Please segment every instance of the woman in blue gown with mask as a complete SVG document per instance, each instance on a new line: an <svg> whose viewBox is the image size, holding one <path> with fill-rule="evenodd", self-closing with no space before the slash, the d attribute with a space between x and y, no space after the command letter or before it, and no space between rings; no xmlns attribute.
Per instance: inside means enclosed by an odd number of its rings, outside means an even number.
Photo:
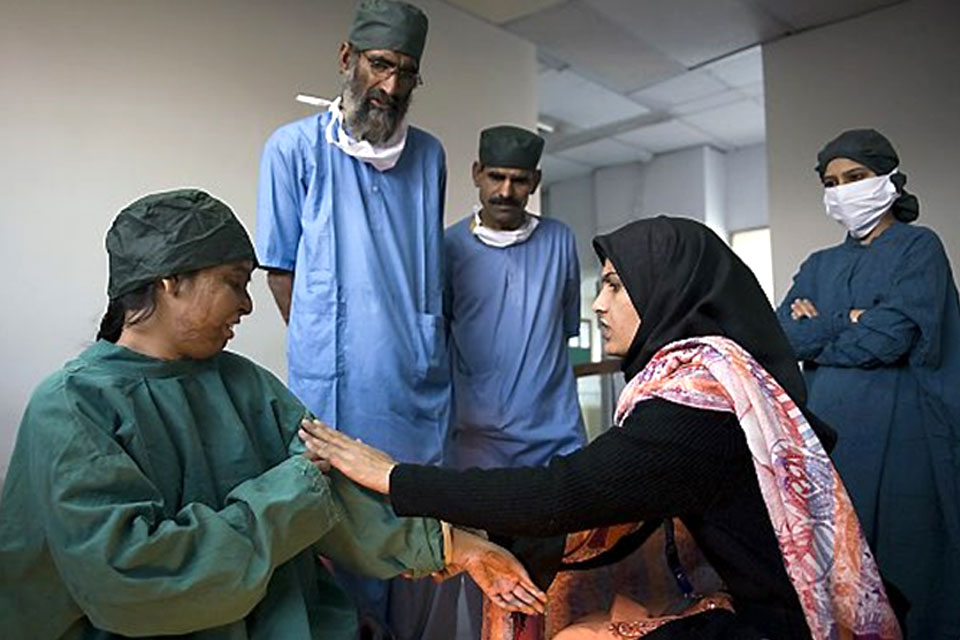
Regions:
<svg viewBox="0 0 960 640"><path fill-rule="evenodd" d="M912 223L919 215L919 202L903 188L907 177L899 170L899 156L887 138L872 129L846 131L820 150L816 169L824 186L825 211L849 231L843 243L814 253L803 263L777 313L786 334L803 365L809 391L808 407L838 431L838 441L832 456L858 512L867 539L886 578L898 586L912 603L906 626L911 638L955 640L960 634L960 350L960 306L948 259L935 231Z"/></svg>

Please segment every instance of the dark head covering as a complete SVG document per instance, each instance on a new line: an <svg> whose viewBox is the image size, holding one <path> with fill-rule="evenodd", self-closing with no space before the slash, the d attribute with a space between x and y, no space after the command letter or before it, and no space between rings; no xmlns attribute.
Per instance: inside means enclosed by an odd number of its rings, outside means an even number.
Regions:
<svg viewBox="0 0 960 640"><path fill-rule="evenodd" d="M164 277L230 263L248 260L256 264L255 252L247 232L228 206L204 192L196 189L184 189L148 195L132 203L118 214L106 236L106 246L109 256L109 274L108 297L114 299Z"/></svg>
<svg viewBox="0 0 960 640"><path fill-rule="evenodd" d="M752 272L713 231L701 223L688 219L661 216L634 222L594 239L594 247L601 261L610 259L641 318L641 325L623 361L622 368L628 380L638 374L658 350L672 342L691 337L721 335L731 339L752 355L779 383L802 410L828 451L835 441L835 432L806 409L806 388L794 354L766 297Z"/></svg>
<svg viewBox="0 0 960 640"><path fill-rule="evenodd" d="M878 175L885 175L898 168L900 161L898 155L889 140L875 129L853 129L845 131L825 145L818 154L816 170L822 180L828 163L837 158L846 158L862 164ZM900 195L892 206L893 215L902 222L908 223L916 220L919 214L919 204L917 198L903 189L908 177L899 171L890 178Z"/></svg>
<svg viewBox="0 0 960 640"><path fill-rule="evenodd" d="M405 2L386 0L361 0L358 4L348 40L355 47L361 51L373 49L386 49L410 55L419 62L424 48L428 29L428 18L419 8Z"/></svg>
<svg viewBox="0 0 960 640"><path fill-rule="evenodd" d="M502 125L485 129L480 133L479 156L480 163L486 167L495 167L536 170L544 147L544 139L535 133L518 127L507 125Z"/></svg>

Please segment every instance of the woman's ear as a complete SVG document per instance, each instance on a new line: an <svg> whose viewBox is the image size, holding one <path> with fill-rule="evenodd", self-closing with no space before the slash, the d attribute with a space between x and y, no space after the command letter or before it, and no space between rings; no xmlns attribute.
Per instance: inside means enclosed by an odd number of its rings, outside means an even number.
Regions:
<svg viewBox="0 0 960 640"><path fill-rule="evenodd" d="M159 280L156 287L157 293L169 295L176 297L180 292L182 280L179 276L171 276Z"/></svg>

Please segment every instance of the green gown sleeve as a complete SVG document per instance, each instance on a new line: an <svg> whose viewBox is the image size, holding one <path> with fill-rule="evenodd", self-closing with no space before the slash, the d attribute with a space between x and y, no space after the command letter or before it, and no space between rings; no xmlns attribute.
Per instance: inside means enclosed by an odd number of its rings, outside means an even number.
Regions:
<svg viewBox="0 0 960 640"><path fill-rule="evenodd" d="M389 578L405 573L420 577L443 568L442 536L439 522L433 519L397 517L387 498L365 490L334 470L327 477L330 482L335 503L344 517L334 526L328 530L314 547L314 552L330 559L337 565L357 573L382 578ZM306 414L306 410L276 378L268 375L268 389L285 402L278 402L277 418L283 437L289 440L288 453L298 457L307 450L297 434L301 420Z"/></svg>
<svg viewBox="0 0 960 640"><path fill-rule="evenodd" d="M182 634L242 619L262 598L275 568L311 545L343 519L343 511L333 499L329 481L301 456L293 457L234 487L218 510L194 501L175 511L166 506L158 490L119 445L93 419L72 410L69 394L61 384L56 391L36 400L25 419L32 479L45 520L44 527L58 572L75 601L97 628L127 636Z"/></svg>
<svg viewBox="0 0 960 640"><path fill-rule="evenodd" d="M357 573L388 579L406 571L416 578L444 568L442 538L439 522L433 519L414 517L409 518L396 516L388 499L363 489L335 470L330 477L336 500L346 516L326 533L314 547L316 552L333 560L335 564Z"/></svg>

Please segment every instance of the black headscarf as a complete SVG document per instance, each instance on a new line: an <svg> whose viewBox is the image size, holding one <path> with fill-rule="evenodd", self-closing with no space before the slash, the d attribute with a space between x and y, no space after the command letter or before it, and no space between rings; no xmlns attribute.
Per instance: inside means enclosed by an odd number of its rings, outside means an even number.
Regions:
<svg viewBox="0 0 960 640"><path fill-rule="evenodd" d="M846 158L862 164L878 175L885 175L898 168L900 161L895 149L887 138L874 129L854 129L845 131L825 145L818 154L816 170L822 180L827 165L836 158ZM891 209L897 220L907 223L917 220L919 213L919 203L916 197L903 189L908 177L899 171L890 178L900 195L894 202Z"/></svg>
<svg viewBox="0 0 960 640"><path fill-rule="evenodd" d="M640 372L656 352L671 342L692 337L719 335L729 338L746 350L778 381L804 413L828 451L836 440L834 431L806 409L806 387L794 354L766 297L752 272L713 231L701 223L688 219L660 216L634 222L594 239L594 247L601 261L610 259L641 318L641 325L623 361L622 368L628 381Z"/></svg>
<svg viewBox="0 0 960 640"><path fill-rule="evenodd" d="M715 233L703 224L687 219L660 216L631 223L607 235L597 237L593 244L601 260L610 259L641 317L640 328L623 360L623 370L628 380L640 372L658 350L673 341L697 336L722 335L732 339L755 357L796 400L805 401L805 387L794 356L767 299L752 273Z"/></svg>

